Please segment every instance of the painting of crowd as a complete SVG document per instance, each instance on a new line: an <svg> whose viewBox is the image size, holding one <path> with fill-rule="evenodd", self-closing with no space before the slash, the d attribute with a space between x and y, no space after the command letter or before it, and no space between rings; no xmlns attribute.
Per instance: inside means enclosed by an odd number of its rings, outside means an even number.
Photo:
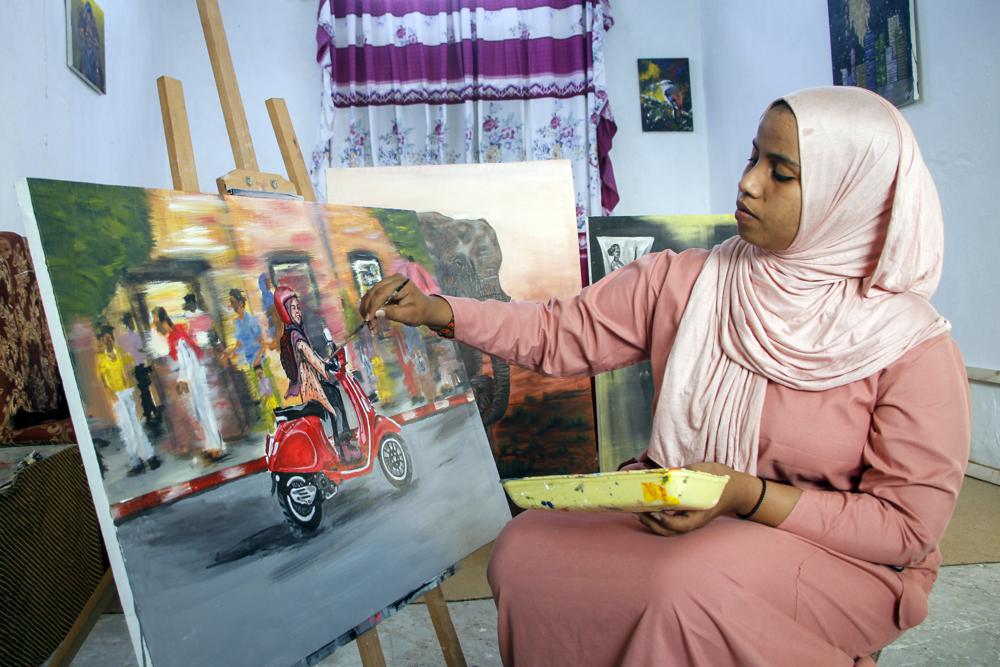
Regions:
<svg viewBox="0 0 1000 667"><path fill-rule="evenodd" d="M469 390L453 346L428 331L394 325L371 331L359 325L356 304L367 289L390 272L404 272L428 290L438 289L424 259L413 257L427 251L408 223L405 238L391 239L390 222L406 214L397 210L379 220L378 210L349 207L294 205L146 190L143 218L124 221L149 243L116 273L102 306L63 323L78 377L87 378L80 389L102 464L111 503L262 456L266 434L274 431L276 409L305 400L282 368L280 342L287 326L275 306L275 292L295 293L303 337L322 360L344 345L350 370L381 413L395 415ZM342 431L352 424L335 395L323 405L332 408Z"/></svg>

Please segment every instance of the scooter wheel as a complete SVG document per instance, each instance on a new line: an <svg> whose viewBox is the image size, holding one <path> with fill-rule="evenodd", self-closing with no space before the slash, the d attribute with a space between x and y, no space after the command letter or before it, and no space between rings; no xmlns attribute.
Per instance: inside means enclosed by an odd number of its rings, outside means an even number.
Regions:
<svg viewBox="0 0 1000 667"><path fill-rule="evenodd" d="M405 441L399 433L389 433L382 438L378 456L381 469L389 483L396 487L402 487L411 481L413 472L411 459Z"/></svg>
<svg viewBox="0 0 1000 667"><path fill-rule="evenodd" d="M279 505L286 520L294 532L300 535L314 533L319 526L322 518L322 508L323 494L316 484L311 474L280 474L277 480L277 489Z"/></svg>

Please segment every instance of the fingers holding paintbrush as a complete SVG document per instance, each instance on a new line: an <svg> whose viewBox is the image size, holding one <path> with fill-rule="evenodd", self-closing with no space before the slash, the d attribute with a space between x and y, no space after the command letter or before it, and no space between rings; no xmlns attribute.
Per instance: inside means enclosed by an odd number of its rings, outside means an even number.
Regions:
<svg viewBox="0 0 1000 667"><path fill-rule="evenodd" d="M359 305L359 311L366 322L371 322L376 318L383 318L388 316L386 309L389 308L395 315L399 305L405 308L410 284L409 279L399 274L395 274L384 279L370 288L363 297Z"/></svg>
<svg viewBox="0 0 1000 667"><path fill-rule="evenodd" d="M360 315L373 329L376 318L383 318L412 326L426 325L439 327L448 324L452 317L452 310L445 299L435 296L428 296L407 278L399 274L395 274L377 283L364 295L359 306Z"/></svg>

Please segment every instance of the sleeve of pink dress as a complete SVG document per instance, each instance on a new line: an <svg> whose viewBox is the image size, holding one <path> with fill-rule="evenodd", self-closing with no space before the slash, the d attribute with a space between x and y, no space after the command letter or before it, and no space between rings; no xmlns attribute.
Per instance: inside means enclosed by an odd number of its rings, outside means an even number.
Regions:
<svg viewBox="0 0 1000 667"><path fill-rule="evenodd" d="M479 301L473 299L445 296L454 311L456 339L478 349L534 371L559 377L592 375L638 362L649 357L650 338L649 323L659 298L673 299L672 291L660 292L669 279L677 254L667 251L648 255L612 273L571 299L552 299L548 303Z"/></svg>
<svg viewBox="0 0 1000 667"><path fill-rule="evenodd" d="M917 346L879 374L878 395L864 456L865 468L856 492L805 489L794 509L780 527L848 555L876 563L909 566L922 561L938 544L955 508L968 457L971 433L968 388L962 357L950 336L943 335Z"/></svg>

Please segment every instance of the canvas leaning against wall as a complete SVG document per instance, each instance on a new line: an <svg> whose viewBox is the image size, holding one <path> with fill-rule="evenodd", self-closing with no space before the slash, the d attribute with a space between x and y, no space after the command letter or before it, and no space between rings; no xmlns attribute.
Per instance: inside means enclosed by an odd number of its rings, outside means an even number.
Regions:
<svg viewBox="0 0 1000 667"><path fill-rule="evenodd" d="M828 0L833 78L834 85L858 86L877 92L897 106L903 106L919 99L915 16L913 0Z"/></svg>
<svg viewBox="0 0 1000 667"><path fill-rule="evenodd" d="M333 169L327 171L328 200L333 203L398 207L419 211L419 229L429 245L441 283L442 293L484 299L545 301L552 297L572 297L581 290L579 255L575 218L575 200L570 162L563 161ZM590 379L555 379L541 376L462 346L462 360L475 388L483 420L488 429L501 477L596 471L596 447Z"/></svg>
<svg viewBox="0 0 1000 667"><path fill-rule="evenodd" d="M509 515L467 377L454 344L421 329L391 325L371 334L355 310L361 295L387 271L418 272L434 282L433 265L411 211L364 209L255 198L224 197L32 179L18 187L27 229L74 423L134 641L141 636L152 665L232 664L291 665L330 653L349 632L418 589L495 536Z"/></svg>
<svg viewBox="0 0 1000 667"><path fill-rule="evenodd" d="M733 215L679 215L675 216L618 216L589 218L589 245L591 282L596 282L624 265L649 253L670 250L677 252L692 248L709 248L738 233ZM601 374L595 380L600 470L613 471L623 462L646 450L651 433L654 382L650 362L646 362Z"/></svg>

